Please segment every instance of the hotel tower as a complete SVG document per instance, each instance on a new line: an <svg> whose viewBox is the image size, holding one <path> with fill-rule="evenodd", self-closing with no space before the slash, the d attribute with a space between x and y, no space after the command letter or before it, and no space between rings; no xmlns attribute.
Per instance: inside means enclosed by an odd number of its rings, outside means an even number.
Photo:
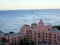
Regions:
<svg viewBox="0 0 60 45"><path fill-rule="evenodd" d="M44 24L41 18L38 23L39 24L32 23L34 24L29 25L25 24L21 27L19 33L10 34L8 33L2 33L4 32L0 31L0 44L2 44L1 39L2 41L2 37L4 37L10 42L8 42L4 45L12 45L12 43L15 43L13 44L18 45L19 40L24 39L24 38L29 41L31 42L32 41L37 45L60 45L60 30L56 29L57 28L52 28L52 26L50 25L46 25L48 26L44 25Z"/></svg>
<svg viewBox="0 0 60 45"><path fill-rule="evenodd" d="M26 24L22 26L21 30L20 28L21 39L25 38L29 41L32 41L30 40L35 41L33 42L37 45L60 45L60 30L55 29L57 28L52 28L52 26L50 25L45 26L42 20L43 19L40 19L38 24L33 23L31 26Z"/></svg>

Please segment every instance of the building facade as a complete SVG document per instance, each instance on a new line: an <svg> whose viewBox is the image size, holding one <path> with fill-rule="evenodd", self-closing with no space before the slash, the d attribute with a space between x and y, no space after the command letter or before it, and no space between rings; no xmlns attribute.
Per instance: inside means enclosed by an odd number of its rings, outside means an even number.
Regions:
<svg viewBox="0 0 60 45"><path fill-rule="evenodd" d="M21 39L19 38L21 38L19 34L19 33L12 34L6 33L1 33L0 38L0 45L4 45L2 44L6 45L18 45L18 44ZM6 38L7 42L6 40L5 44L3 42Z"/></svg>
<svg viewBox="0 0 60 45"><path fill-rule="evenodd" d="M30 25L26 25L26 24L22 26L22 28L20 30L21 35L22 33L21 37L24 38L28 39L30 42L31 40L34 41L35 44L38 45L60 45L60 30L57 30L55 27L55 29L51 27L53 26L49 25L45 26L42 20L43 19L41 19L38 24L33 23L30 27Z"/></svg>
<svg viewBox="0 0 60 45"><path fill-rule="evenodd" d="M45 26L41 18L39 22L38 23L38 24L33 23L33 24L30 25L32 26L25 24L20 28L20 32L19 33L11 34L1 33L0 37L0 41L1 43L1 38L4 37L8 40L10 41L5 43L7 44L5 45L12 45L13 42L15 45L18 45L19 40L24 39L24 38L29 41L33 41L36 45L60 45L60 30L58 30L51 27L53 26L49 25ZM0 30L0 32L1 32L1 31Z"/></svg>

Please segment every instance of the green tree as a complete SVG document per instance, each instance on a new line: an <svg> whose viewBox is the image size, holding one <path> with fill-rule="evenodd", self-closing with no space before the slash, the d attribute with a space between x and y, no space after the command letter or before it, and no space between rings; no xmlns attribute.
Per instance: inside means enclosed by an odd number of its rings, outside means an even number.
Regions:
<svg viewBox="0 0 60 45"><path fill-rule="evenodd" d="M54 26L52 27L54 28L58 28L56 29L60 30L60 25L56 25Z"/></svg>
<svg viewBox="0 0 60 45"><path fill-rule="evenodd" d="M15 33L11 31L11 32L8 33L13 34Z"/></svg>
<svg viewBox="0 0 60 45"><path fill-rule="evenodd" d="M31 41L31 45L35 45L33 41Z"/></svg>
<svg viewBox="0 0 60 45"><path fill-rule="evenodd" d="M33 41L29 41L24 38L24 39L19 41L19 45L35 45Z"/></svg>
<svg viewBox="0 0 60 45"><path fill-rule="evenodd" d="M4 45L5 45L6 41L7 43L8 41L4 36L3 38L2 36L1 41L3 44Z"/></svg>

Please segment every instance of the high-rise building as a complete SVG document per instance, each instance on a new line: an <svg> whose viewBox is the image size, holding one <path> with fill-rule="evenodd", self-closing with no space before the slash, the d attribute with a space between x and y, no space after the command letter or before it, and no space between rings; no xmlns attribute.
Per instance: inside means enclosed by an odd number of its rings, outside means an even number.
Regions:
<svg viewBox="0 0 60 45"><path fill-rule="evenodd" d="M37 45L45 44L44 45L46 44L47 45L60 45L60 30L54 29L53 29L51 25L45 26L42 20L43 19L41 19L38 24L33 23L31 26L30 26L26 24L23 26L22 27L20 30L20 31L22 35L21 34L22 38L26 38L28 41L32 41L30 40L35 41L33 42Z"/></svg>
<svg viewBox="0 0 60 45"><path fill-rule="evenodd" d="M5 38L9 41L4 44L6 45L10 45L15 44L13 45L18 45L18 44L21 39L25 39L31 42L32 41L37 45L60 45L60 30L57 30L55 27L55 29L51 27L53 26L49 25L45 26L42 20L42 19L37 23L39 24L34 23L30 25L32 26L25 24L20 28L20 32L18 33L11 34L7 33L2 33L2 31L0 31L0 35L1 33L0 38L0 44L3 44L1 40L2 40L2 36L3 37Z"/></svg>

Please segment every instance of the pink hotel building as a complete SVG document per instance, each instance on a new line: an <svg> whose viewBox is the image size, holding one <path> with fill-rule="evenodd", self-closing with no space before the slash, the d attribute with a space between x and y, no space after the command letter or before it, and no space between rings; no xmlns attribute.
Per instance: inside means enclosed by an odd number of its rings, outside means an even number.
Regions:
<svg viewBox="0 0 60 45"><path fill-rule="evenodd" d="M30 26L28 25L23 25L23 26L20 31L21 36L22 38L26 38L26 39L34 41L35 44L36 42L36 45L40 45L43 41L43 44L41 45L45 45L46 44L47 45L60 45L60 30L59 30L52 28L52 26L51 25L45 26L44 25L43 20L42 22L42 18L37 25L36 23L35 25L35 23ZM45 43L45 44L44 44L44 43Z"/></svg>
<svg viewBox="0 0 60 45"><path fill-rule="evenodd" d="M4 36L7 40L8 38L9 42L5 44L7 45L11 45L12 43L12 42L17 44L18 45L19 40L24 39L22 38L26 38L28 41L32 41L30 40L35 41L33 42L37 45L60 45L60 30L55 29L57 28L52 28L52 26L50 25L45 26L42 20L43 19L41 19L38 24L33 23L31 26L26 24L24 25L20 28L20 32L18 33L13 34L9 34L3 35L3 33L0 37L0 43L1 41L1 37L3 37Z"/></svg>

